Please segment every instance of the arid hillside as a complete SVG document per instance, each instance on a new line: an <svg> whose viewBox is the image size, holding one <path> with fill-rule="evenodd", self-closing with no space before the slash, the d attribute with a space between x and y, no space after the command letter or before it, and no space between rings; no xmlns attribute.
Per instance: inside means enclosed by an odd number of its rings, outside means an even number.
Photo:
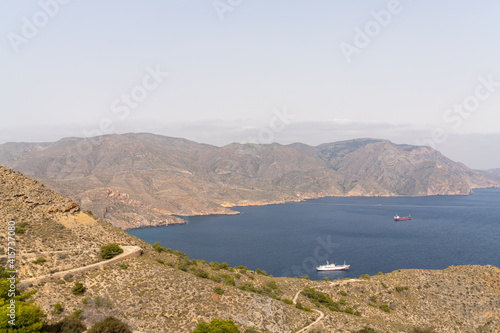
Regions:
<svg viewBox="0 0 500 333"><path fill-rule="evenodd" d="M310 281L304 278L273 278L261 271L192 259L180 252L160 247L153 247L104 221L80 210L78 206L67 197L56 194L40 183L4 167L0 167L0 216L4 230L0 235L1 262L6 265L7 221L15 221L17 226L17 263L19 286L26 290L37 290L33 300L46 313L48 322L54 322L79 310L85 324L89 326L106 316L113 315L140 332L192 332L200 320L209 321L215 318L232 319L242 332L251 328L258 332L303 332L306 327L312 332L355 332L367 326L379 332L413 332L417 329L427 329L431 332L497 332L500 328L500 269L492 266L461 266L440 270L404 270L351 280L327 281ZM100 245L115 243L130 251L140 248L136 254L106 261L98 255ZM84 294L76 295L71 291L77 281L85 287Z"/></svg>
<svg viewBox="0 0 500 333"><path fill-rule="evenodd" d="M87 139L69 138L52 143L8 143L0 146L0 163L36 179L59 192L74 198L84 210L90 210L97 216L125 229L151 225L158 225L184 222L176 216L237 213L229 207L277 203L329 196L345 196L446 195L469 194L472 188L500 186L499 182L490 174L472 170L463 165L450 160L431 148L394 144L385 140L363 139L324 144L314 147L302 144L282 145L231 144L223 147L200 144L188 140L148 134L127 134L123 135L109 135Z"/></svg>

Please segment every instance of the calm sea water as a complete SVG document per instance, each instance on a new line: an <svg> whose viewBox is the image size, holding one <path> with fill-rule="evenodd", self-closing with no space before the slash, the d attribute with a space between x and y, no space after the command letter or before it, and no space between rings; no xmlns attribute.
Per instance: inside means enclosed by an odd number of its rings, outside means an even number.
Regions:
<svg viewBox="0 0 500 333"><path fill-rule="evenodd" d="M451 196L372 198L325 198L296 203L255 207L235 207L244 214L229 216L220 215L189 217L189 224L132 230L128 232L150 243L159 242L164 246L187 253L191 257L208 261L226 262L232 266L244 265L252 269L260 268L275 276L299 276L308 275L312 279L358 277L362 274L373 274L407 268L442 269L452 265L476 264L500 266L500 189L481 189L469 196ZM352 268L347 272L316 272L315 266L327 261L341 263L345 260ZM412 221L393 222L395 213L401 216L412 215Z"/></svg>

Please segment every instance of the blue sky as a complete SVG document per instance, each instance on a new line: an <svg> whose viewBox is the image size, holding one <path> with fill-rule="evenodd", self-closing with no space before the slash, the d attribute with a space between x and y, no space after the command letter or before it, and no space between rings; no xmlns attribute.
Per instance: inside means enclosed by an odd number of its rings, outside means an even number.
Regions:
<svg viewBox="0 0 500 333"><path fill-rule="evenodd" d="M289 143L299 141L311 144L360 137L376 137L409 144L430 144L451 158L477 168L500 167L500 82L500 46L498 42L500 2L494 1L302 1L219 0L215 1L137 1L51 0L29 1L4 0L0 4L0 61L2 98L0 104L3 121L0 125L0 141L49 141L68 136L131 132L151 132L220 145L245 141ZM276 111L292 115L287 122L276 125ZM150 73L154 71L163 73L156 82ZM346 57L346 47L357 52Z"/></svg>

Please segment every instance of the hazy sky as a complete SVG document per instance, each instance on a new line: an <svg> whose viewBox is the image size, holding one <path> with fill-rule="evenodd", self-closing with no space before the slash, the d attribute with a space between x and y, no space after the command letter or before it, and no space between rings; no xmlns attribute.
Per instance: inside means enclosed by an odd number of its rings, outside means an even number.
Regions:
<svg viewBox="0 0 500 333"><path fill-rule="evenodd" d="M399 143L432 145L449 157L475 168L500 168L500 2L496 0L472 1L456 0L430 1L251 0L182 1L164 0L135 1L127 0L102 1L90 0L2 0L0 4L0 80L1 100L0 143L11 141L52 141L64 137L130 132L151 132L220 145L236 141L289 143L299 141L310 144L362 137L384 138Z"/></svg>

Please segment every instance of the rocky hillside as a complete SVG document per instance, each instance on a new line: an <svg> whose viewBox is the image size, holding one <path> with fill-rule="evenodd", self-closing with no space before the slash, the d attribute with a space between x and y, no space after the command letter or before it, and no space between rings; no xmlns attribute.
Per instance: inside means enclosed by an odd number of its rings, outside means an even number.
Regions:
<svg viewBox="0 0 500 333"><path fill-rule="evenodd" d="M49 322L57 321L77 310L83 310L82 318L87 326L111 314L138 331L180 333L192 332L200 320L209 321L214 318L232 319L243 333L249 327L258 332L297 332L306 327L312 332L355 332L367 326L379 332L412 332L416 329L430 329L426 332L497 332L500 327L500 269L490 266L462 266L439 270L404 270L352 280L328 281L312 281L294 278L273 278L260 271L191 259L179 252L160 248L156 251L149 245L104 221L84 212L70 198L56 194L40 183L0 166L0 217L4 231L0 235L1 264L6 265L7 221L14 220L17 224L17 264L19 284L25 290L37 289L34 300L46 314ZM68 270L106 262L97 255L100 246L110 242L126 246L139 246L143 255L76 272ZM81 282L86 289L83 295L74 295L71 291L76 282ZM55 311L54 304L60 304L59 311Z"/></svg>
<svg viewBox="0 0 500 333"><path fill-rule="evenodd" d="M48 186L77 200L84 210L88 210L120 227L127 228L184 222L175 216L236 213L229 207L275 203L328 196L384 196L407 195L469 194L471 189L479 187L495 187L500 185L491 175L470 169L462 164L453 162L431 148L394 144L385 140L360 139L320 145L315 147L302 144L280 145L231 144L223 147L200 144L188 140L148 134L106 135L89 139L69 138L52 143L13 143L0 145L0 163L39 180Z"/></svg>

